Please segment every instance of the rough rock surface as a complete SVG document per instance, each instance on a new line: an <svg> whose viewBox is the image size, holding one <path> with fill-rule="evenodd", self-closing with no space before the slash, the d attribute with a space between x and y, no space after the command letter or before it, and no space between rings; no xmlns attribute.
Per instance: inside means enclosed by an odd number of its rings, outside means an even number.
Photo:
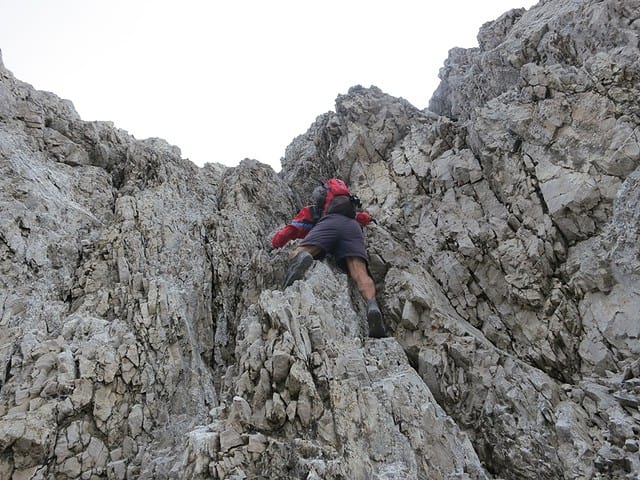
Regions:
<svg viewBox="0 0 640 480"><path fill-rule="evenodd" d="M21 82L0 65L0 479L256 478L312 479L639 479L640 380L640 0L547 0L528 10L514 10L481 27L478 49L452 49L429 107L424 112L375 88L354 87L287 148L281 173L250 159L233 168L210 164L201 169L181 158L179 150L159 139L137 140L107 122L82 122L70 103ZM353 284L330 260L315 263L303 280L282 291L280 287L289 249L270 250L270 235L290 219L320 178L336 175L346 179L378 222L367 227L368 252L390 338L368 339L362 301Z"/></svg>

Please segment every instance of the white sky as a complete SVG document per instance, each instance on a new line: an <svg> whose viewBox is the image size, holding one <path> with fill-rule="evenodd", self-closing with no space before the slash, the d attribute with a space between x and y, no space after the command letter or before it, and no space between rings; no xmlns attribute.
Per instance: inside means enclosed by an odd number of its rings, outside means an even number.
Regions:
<svg viewBox="0 0 640 480"><path fill-rule="evenodd" d="M305 132L317 116L335 108L334 99L354 85L377 86L390 95L405 98L418 108L425 108L439 81L437 75L451 47L477 47L476 35L481 25L516 7L530 8L536 0L325 0L321 1L289 0L0 0L0 47L5 65L19 79L72 101L83 120L108 120L137 138L160 137L181 148L182 155L199 165L215 161L232 167L248 156L268 164L278 171L287 145L297 136Z"/></svg>

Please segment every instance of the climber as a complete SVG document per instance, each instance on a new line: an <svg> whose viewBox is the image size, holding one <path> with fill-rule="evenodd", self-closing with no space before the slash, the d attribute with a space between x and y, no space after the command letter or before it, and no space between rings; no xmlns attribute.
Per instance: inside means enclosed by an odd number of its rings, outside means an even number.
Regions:
<svg viewBox="0 0 640 480"><path fill-rule="evenodd" d="M350 193L345 183L341 180L333 178L314 190L311 197L311 204L302 208L290 223L274 234L271 245L275 248L280 248L290 241L301 238L303 239L290 255L291 259L283 287L289 287L294 281L302 279L314 259L322 259L328 252L334 256L339 267L351 276L366 302L369 333L370 337L379 338L386 336L382 315L376 300L375 284L368 271L368 258L366 253L363 230L373 219L368 213L356 210L360 205L359 199Z"/></svg>

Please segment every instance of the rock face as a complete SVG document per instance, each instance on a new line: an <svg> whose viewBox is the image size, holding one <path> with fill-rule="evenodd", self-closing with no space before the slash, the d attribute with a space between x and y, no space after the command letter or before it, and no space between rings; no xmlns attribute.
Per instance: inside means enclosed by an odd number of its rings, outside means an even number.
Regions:
<svg viewBox="0 0 640 480"><path fill-rule="evenodd" d="M640 2L547 0L528 11L514 10L481 28L478 49L452 49L428 110L422 111L375 88L354 87L287 148L281 173L250 159L232 169L212 164L200 169L180 157L180 151L159 139L137 140L107 122L82 122L70 103L18 81L0 64L0 479L255 478L308 479L555 479L638 478L640 422L640 93ZM319 177L344 177L378 223L367 227L368 252L390 338L368 339L362 301L351 281L329 260L315 263L304 279L281 291L289 247L272 252L269 237L304 204Z"/></svg>

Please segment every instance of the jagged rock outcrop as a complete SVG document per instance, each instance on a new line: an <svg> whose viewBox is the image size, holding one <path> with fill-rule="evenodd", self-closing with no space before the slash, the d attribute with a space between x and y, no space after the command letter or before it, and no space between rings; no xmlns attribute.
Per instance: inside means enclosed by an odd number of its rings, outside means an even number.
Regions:
<svg viewBox="0 0 640 480"><path fill-rule="evenodd" d="M335 112L325 113L287 148L281 173L250 159L233 168L210 164L201 169L180 158L180 151L159 139L139 141L106 122L83 122L68 102L23 84L0 64L0 282L0 479L142 478L303 478L556 479L637 478L640 470L640 253L639 249L640 175L640 2L547 0L528 10L514 10L481 28L478 49L452 49L429 109L422 111L375 88L355 87L337 99ZM271 251L269 237L303 204L318 178L336 175L346 178L377 222L367 227L368 252L390 338L368 339L358 291L330 260L315 263L304 279L281 291L288 250Z"/></svg>

